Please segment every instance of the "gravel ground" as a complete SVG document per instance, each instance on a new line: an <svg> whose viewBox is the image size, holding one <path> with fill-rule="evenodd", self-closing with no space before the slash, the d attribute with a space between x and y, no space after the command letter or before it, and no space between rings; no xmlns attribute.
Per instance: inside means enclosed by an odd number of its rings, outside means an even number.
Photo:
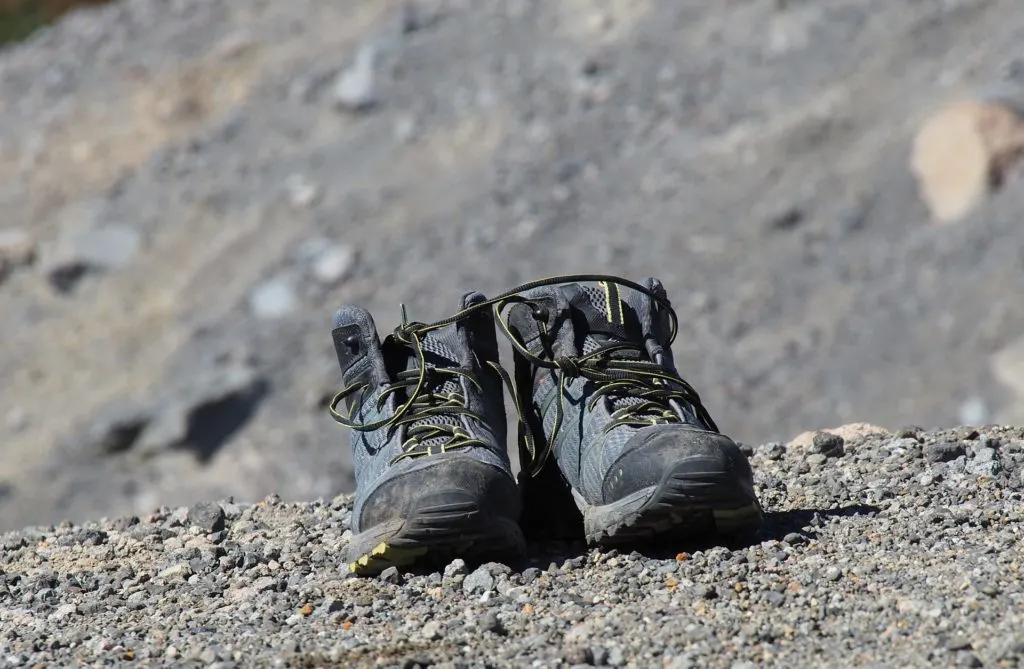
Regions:
<svg viewBox="0 0 1024 669"><path fill-rule="evenodd" d="M294 504L274 495L254 505L225 502L162 509L145 516L29 529L4 535L0 575L0 661L7 666L198 666L219 667L275 666L518 667L522 666L709 667L909 666L1024 667L1024 599L1022 533L1024 514L1024 428L993 427L926 432L915 428L843 441L821 435L808 448L773 443L749 449L768 520L762 535L742 547L682 546L641 553L589 550L580 545L535 545L524 565L450 563L441 573L407 574L389 570L374 580L348 577L338 557L349 538L350 496Z"/></svg>

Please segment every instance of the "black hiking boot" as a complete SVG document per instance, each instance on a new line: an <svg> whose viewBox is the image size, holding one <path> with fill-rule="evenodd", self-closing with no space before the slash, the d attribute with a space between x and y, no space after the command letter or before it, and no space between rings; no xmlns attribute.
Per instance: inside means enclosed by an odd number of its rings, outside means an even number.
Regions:
<svg viewBox="0 0 1024 669"><path fill-rule="evenodd" d="M332 334L346 387L331 403L332 416L350 428L357 488L352 516L353 535L345 555L351 571L361 575L377 573L390 566L443 565L455 558L504 561L522 556L525 544L518 524L520 499L508 459L502 381L497 368L498 352L491 309L478 309L458 321L441 327L406 324L381 343L370 313L355 307L344 307L336 313ZM463 309L485 299L479 293L471 293L462 298ZM340 413L337 407L344 400L349 411Z"/></svg>
<svg viewBox="0 0 1024 669"><path fill-rule="evenodd" d="M521 440L521 461L530 463L520 480L524 495L524 528L530 538L571 538L581 530L587 542L608 545L655 540L703 541L717 536L727 541L748 538L762 526L762 516L750 465L738 446L718 429L696 392L676 371L670 348L678 324L660 282L652 278L641 285L612 277L570 277L580 283L559 283L559 278L535 283L498 305L499 319L516 352L515 388L526 427Z"/></svg>

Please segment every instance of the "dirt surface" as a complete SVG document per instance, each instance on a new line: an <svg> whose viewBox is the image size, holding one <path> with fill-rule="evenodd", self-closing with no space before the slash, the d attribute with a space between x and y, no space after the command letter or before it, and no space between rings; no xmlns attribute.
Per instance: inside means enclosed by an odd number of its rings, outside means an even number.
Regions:
<svg viewBox="0 0 1024 669"><path fill-rule="evenodd" d="M859 420L887 427L1023 422L1024 237L1019 229L1024 187L1013 170L1000 190L961 221L938 226L922 203L908 164L911 139L924 118L949 101L991 90L1013 90L1024 78L1024 3L1008 0L895 3L890 0L765 1L401 2L128 0L69 14L53 27L0 50L0 213L0 368L0 528L131 513L203 499L331 496L352 488L347 435L323 411L324 398L339 387L327 328L336 305L355 302L372 309L385 332L397 323L401 301L418 321L445 316L468 288L493 293L538 276L577 271L661 277L683 320L676 358L724 430L745 443L783 442L803 431Z"/></svg>

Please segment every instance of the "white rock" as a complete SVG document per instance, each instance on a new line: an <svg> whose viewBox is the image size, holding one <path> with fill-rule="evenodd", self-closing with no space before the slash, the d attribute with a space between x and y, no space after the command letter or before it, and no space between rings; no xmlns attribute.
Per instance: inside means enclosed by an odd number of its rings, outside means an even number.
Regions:
<svg viewBox="0 0 1024 669"><path fill-rule="evenodd" d="M58 621L63 620L77 613L77 605L68 603L57 607L47 618L52 621Z"/></svg>
<svg viewBox="0 0 1024 669"><path fill-rule="evenodd" d="M376 104L374 67L375 49L368 44L358 52L354 63L340 73L334 88L334 102L339 109L347 111L365 111Z"/></svg>
<svg viewBox="0 0 1024 669"><path fill-rule="evenodd" d="M263 319L274 319L281 318L295 311L298 305L298 301L292 281L288 277L278 276L270 279L256 286L250 295L249 304L254 315Z"/></svg>
<svg viewBox="0 0 1024 669"><path fill-rule="evenodd" d="M417 130L417 120L412 116L405 115L399 118L395 123L393 132L396 140L402 143L410 142L415 138Z"/></svg>
<svg viewBox="0 0 1024 669"><path fill-rule="evenodd" d="M191 576L193 572L189 563L182 563L176 564L163 570L158 574L158 578L166 580L183 580Z"/></svg>
<svg viewBox="0 0 1024 669"><path fill-rule="evenodd" d="M303 175L299 174L293 174L286 180L285 185L288 195L290 204L297 209L307 209L314 205L320 198L322 190L317 184L313 182Z"/></svg>
<svg viewBox="0 0 1024 669"><path fill-rule="evenodd" d="M962 425L973 426L979 426L987 424L989 420L990 413L984 399L976 396L968 399L959 407L959 421Z"/></svg>
<svg viewBox="0 0 1024 669"><path fill-rule="evenodd" d="M429 641L440 639L443 635L444 628L441 623L435 620L429 620L421 627L421 637Z"/></svg>
<svg viewBox="0 0 1024 669"><path fill-rule="evenodd" d="M0 261L5 261L14 266L30 264L35 259L36 251L36 241L27 231L19 228L0 229Z"/></svg>
<svg viewBox="0 0 1024 669"><path fill-rule="evenodd" d="M355 251L347 245L331 245L322 251L313 266L313 274L317 281L330 286L341 282L350 276L356 257Z"/></svg>

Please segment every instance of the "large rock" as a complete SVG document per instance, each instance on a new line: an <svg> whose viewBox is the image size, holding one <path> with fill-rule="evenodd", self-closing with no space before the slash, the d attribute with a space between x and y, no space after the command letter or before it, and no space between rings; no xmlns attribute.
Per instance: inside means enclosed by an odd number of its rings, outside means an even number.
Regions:
<svg viewBox="0 0 1024 669"><path fill-rule="evenodd" d="M125 404L111 406L91 418L64 441L66 451L82 453L89 457L100 455L114 455L130 451L146 458L176 449L192 452L200 463L207 463L232 435L249 420L268 390L266 379L248 365L232 364L222 367L213 365L195 374L191 381L164 390L147 405Z"/></svg>
<svg viewBox="0 0 1024 669"><path fill-rule="evenodd" d="M142 246L142 238L139 232L132 227L123 224L102 222L102 204L90 201L73 205L62 216L68 220L64 230L55 244L50 247L42 260L43 270L55 290L64 293L71 292L86 275L118 270L126 266L136 257Z"/></svg>
<svg viewBox="0 0 1024 669"><path fill-rule="evenodd" d="M816 434L823 433L838 436L845 442L853 441L867 436L890 433L885 428L862 422L858 422L816 431L805 431L791 440L788 445L791 448L810 449L814 444Z"/></svg>
<svg viewBox="0 0 1024 669"><path fill-rule="evenodd" d="M993 189L1001 185L1007 170L1024 152L1024 120L1016 109L1002 102L967 100L952 104L930 117L923 125L914 139L911 158L911 168L917 180L920 195L936 221L942 223L952 222L964 216Z"/></svg>

